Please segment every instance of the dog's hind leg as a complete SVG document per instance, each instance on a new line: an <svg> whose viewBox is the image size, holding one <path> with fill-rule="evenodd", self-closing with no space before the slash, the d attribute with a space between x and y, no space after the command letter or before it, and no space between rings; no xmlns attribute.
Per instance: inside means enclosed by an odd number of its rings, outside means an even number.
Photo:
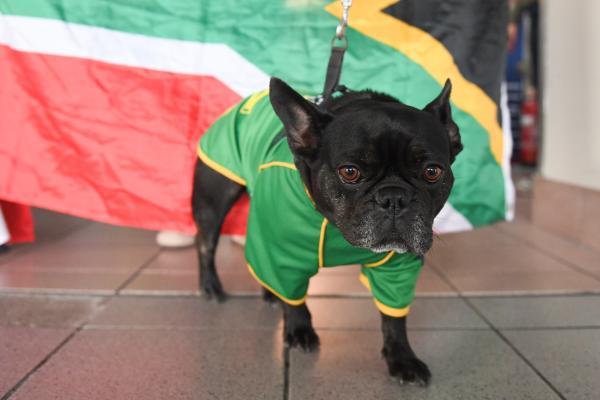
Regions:
<svg viewBox="0 0 600 400"><path fill-rule="evenodd" d="M262 288L262 297L263 301L267 302L267 303L275 305L277 304L279 300L273 293L268 290L264 288Z"/></svg>
<svg viewBox="0 0 600 400"><path fill-rule="evenodd" d="M223 289L215 267L215 253L222 224L229 210L244 191L244 187L220 174L210 168L198 159L195 168L192 199L192 207L193 215L198 231L196 238L196 242L199 264L199 277L200 289L208 298L221 302L227 298Z"/></svg>

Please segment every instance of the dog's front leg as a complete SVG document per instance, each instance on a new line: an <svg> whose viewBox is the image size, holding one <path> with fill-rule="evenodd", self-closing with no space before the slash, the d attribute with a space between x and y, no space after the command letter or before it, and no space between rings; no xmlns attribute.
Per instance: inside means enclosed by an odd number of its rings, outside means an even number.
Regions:
<svg viewBox="0 0 600 400"><path fill-rule="evenodd" d="M319 347L319 339L312 325L311 315L305 303L298 306L293 306L285 303L283 304L284 318L284 341L287 346L294 347L299 347L306 352L311 352L315 350Z"/></svg>
<svg viewBox="0 0 600 400"><path fill-rule="evenodd" d="M409 344L406 329L406 317L392 317L382 314L382 327L384 342L382 353L386 361L390 375L399 378L402 383L416 383L424 386L428 384L431 374L426 364L417 358Z"/></svg>

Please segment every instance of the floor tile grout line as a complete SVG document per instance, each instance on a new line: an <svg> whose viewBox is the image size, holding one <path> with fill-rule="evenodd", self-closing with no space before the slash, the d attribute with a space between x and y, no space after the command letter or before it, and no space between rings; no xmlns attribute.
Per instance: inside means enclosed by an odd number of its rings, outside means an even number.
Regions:
<svg viewBox="0 0 600 400"><path fill-rule="evenodd" d="M289 400L291 387L290 386L290 368L291 370L290 361L290 348L284 345L284 367L283 396L283 400Z"/></svg>
<svg viewBox="0 0 600 400"><path fill-rule="evenodd" d="M83 329L83 325L81 325L76 328L64 339L49 353L36 365L27 373L10 389L0 398L0 400L6 400L10 399L25 382L35 373L41 368L72 339L78 333Z"/></svg>
<svg viewBox="0 0 600 400"><path fill-rule="evenodd" d="M133 293L129 292L116 294L114 291L90 292L66 289L66 291L40 289L25 289L5 290L0 287L0 297L4 296L27 297L71 297L88 298L93 297L106 298L115 297L135 299L193 299L203 297L198 293L170 293L166 294L158 293ZM493 293L489 295L479 294L463 294L460 296L457 294L448 295L426 294L418 294L414 297L418 299L441 300L465 298L474 299L524 299L554 297L599 297L600 293L596 292L584 291L586 292L562 292L550 293L546 292L540 293ZM322 294L320 295L313 295L309 297L316 300L371 300L372 296L360 294L355 295L349 294L344 295L332 294ZM229 292L229 298L238 300L245 299L256 299L261 297L260 293L253 294L249 293L238 294Z"/></svg>
<svg viewBox="0 0 600 400"><path fill-rule="evenodd" d="M87 331L95 330L96 331L113 330L117 331L121 330L140 331L138 330L159 331L165 330L178 331L219 331L223 329L222 327L215 328L198 326L172 325L107 325L89 324L82 328ZM471 327L467 328L455 327L409 327L407 331L420 332L428 331L445 332L474 331L488 331L491 329L487 326L483 327ZM380 328L375 327L371 328L339 327L326 327L316 325L315 329L321 331L337 331L360 332L380 332ZM275 327L245 327L240 329L244 331L273 331L278 329ZM509 328L508 330L527 330L527 328ZM585 327L588 329L600 330L600 327Z"/></svg>
<svg viewBox="0 0 600 400"><path fill-rule="evenodd" d="M563 258L550 253L532 241L524 238L518 237L518 235L505 231L501 229L497 229L501 232L506 235L524 242L539 251L543 254L564 265L572 270L583 274L587 276L592 278L600 283L600 276L597 275L585 269L578 266L570 261Z"/></svg>
<svg viewBox="0 0 600 400"><path fill-rule="evenodd" d="M130 276L115 290L115 295L120 296L123 289L124 289L134 280L161 254L162 251L159 247L158 250L147 260Z"/></svg>
<svg viewBox="0 0 600 400"><path fill-rule="evenodd" d="M484 321L495 334L537 375L561 400L567 400L561 392L536 368L534 364L519 351L513 343L509 341L507 337L501 333L501 332L467 297L463 296L461 292L457 290L456 286L432 263L432 268L438 270L448 285L458 291L459 296L465 303L480 319Z"/></svg>
<svg viewBox="0 0 600 400"><path fill-rule="evenodd" d="M83 321L64 339L34 367L10 389L0 398L0 400L8 400L31 376L41 368L56 354L81 331L85 328L96 314L95 312L91 312L84 321ZM111 298L107 298L100 301L97 306L98 309L104 306L113 299Z"/></svg>
<svg viewBox="0 0 600 400"><path fill-rule="evenodd" d="M567 400L565 396L555 387L553 383L540 372L537 368L511 341L496 327L484 316L482 312L478 309L471 303L470 299L464 299L468 306L482 319L487 323L492 331L527 365L532 369L537 376L545 382L548 387L562 400Z"/></svg>
<svg viewBox="0 0 600 400"><path fill-rule="evenodd" d="M502 327L497 327L501 331L542 331L547 330L551 331L564 330L600 330L600 326L596 325L575 325L571 326L540 326L520 327L516 326Z"/></svg>
<svg viewBox="0 0 600 400"><path fill-rule="evenodd" d="M221 326L216 328L190 325L147 325L141 324L137 325L119 324L88 324L81 328L86 331L140 331L144 330L149 331L161 331L165 330L174 331L217 331L222 330ZM516 331L520 332L537 331L555 331L559 330L568 331L593 330L594 331L600 330L600 325L575 325L571 326L516 326L496 327L501 331ZM407 328L409 332L467 332L490 331L490 327L488 325L479 327L450 327L446 326L412 327ZM369 328L345 326L336 327L326 326L315 326L315 330L324 331L372 332L380 332L378 327ZM0 323L0 327L57 330L77 327L51 326L36 326L16 324L10 324ZM245 327L240 330L247 331L272 331L277 328L271 327ZM106 300L107 306L114 298Z"/></svg>

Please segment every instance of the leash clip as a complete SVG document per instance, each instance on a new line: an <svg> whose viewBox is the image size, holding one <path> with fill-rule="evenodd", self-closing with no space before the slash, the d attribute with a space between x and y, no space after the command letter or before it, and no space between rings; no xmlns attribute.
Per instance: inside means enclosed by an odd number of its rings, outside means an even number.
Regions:
<svg viewBox="0 0 600 400"><path fill-rule="evenodd" d="M341 40L345 40L345 32L347 25L348 27L349 10L352 4L352 0L341 0L343 10L342 14L342 18L336 28L336 34L335 32L334 43L336 39ZM347 48L347 41L345 46Z"/></svg>

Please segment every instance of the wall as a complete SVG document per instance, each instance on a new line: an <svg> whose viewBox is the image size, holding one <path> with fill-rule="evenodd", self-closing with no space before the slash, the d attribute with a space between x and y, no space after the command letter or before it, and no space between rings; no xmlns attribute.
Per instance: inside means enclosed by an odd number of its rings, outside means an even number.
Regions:
<svg viewBox="0 0 600 400"><path fill-rule="evenodd" d="M600 22L600 1L596 0L543 0L542 17L542 26L543 110L544 108L541 171L542 178L596 190L600 190Z"/></svg>

